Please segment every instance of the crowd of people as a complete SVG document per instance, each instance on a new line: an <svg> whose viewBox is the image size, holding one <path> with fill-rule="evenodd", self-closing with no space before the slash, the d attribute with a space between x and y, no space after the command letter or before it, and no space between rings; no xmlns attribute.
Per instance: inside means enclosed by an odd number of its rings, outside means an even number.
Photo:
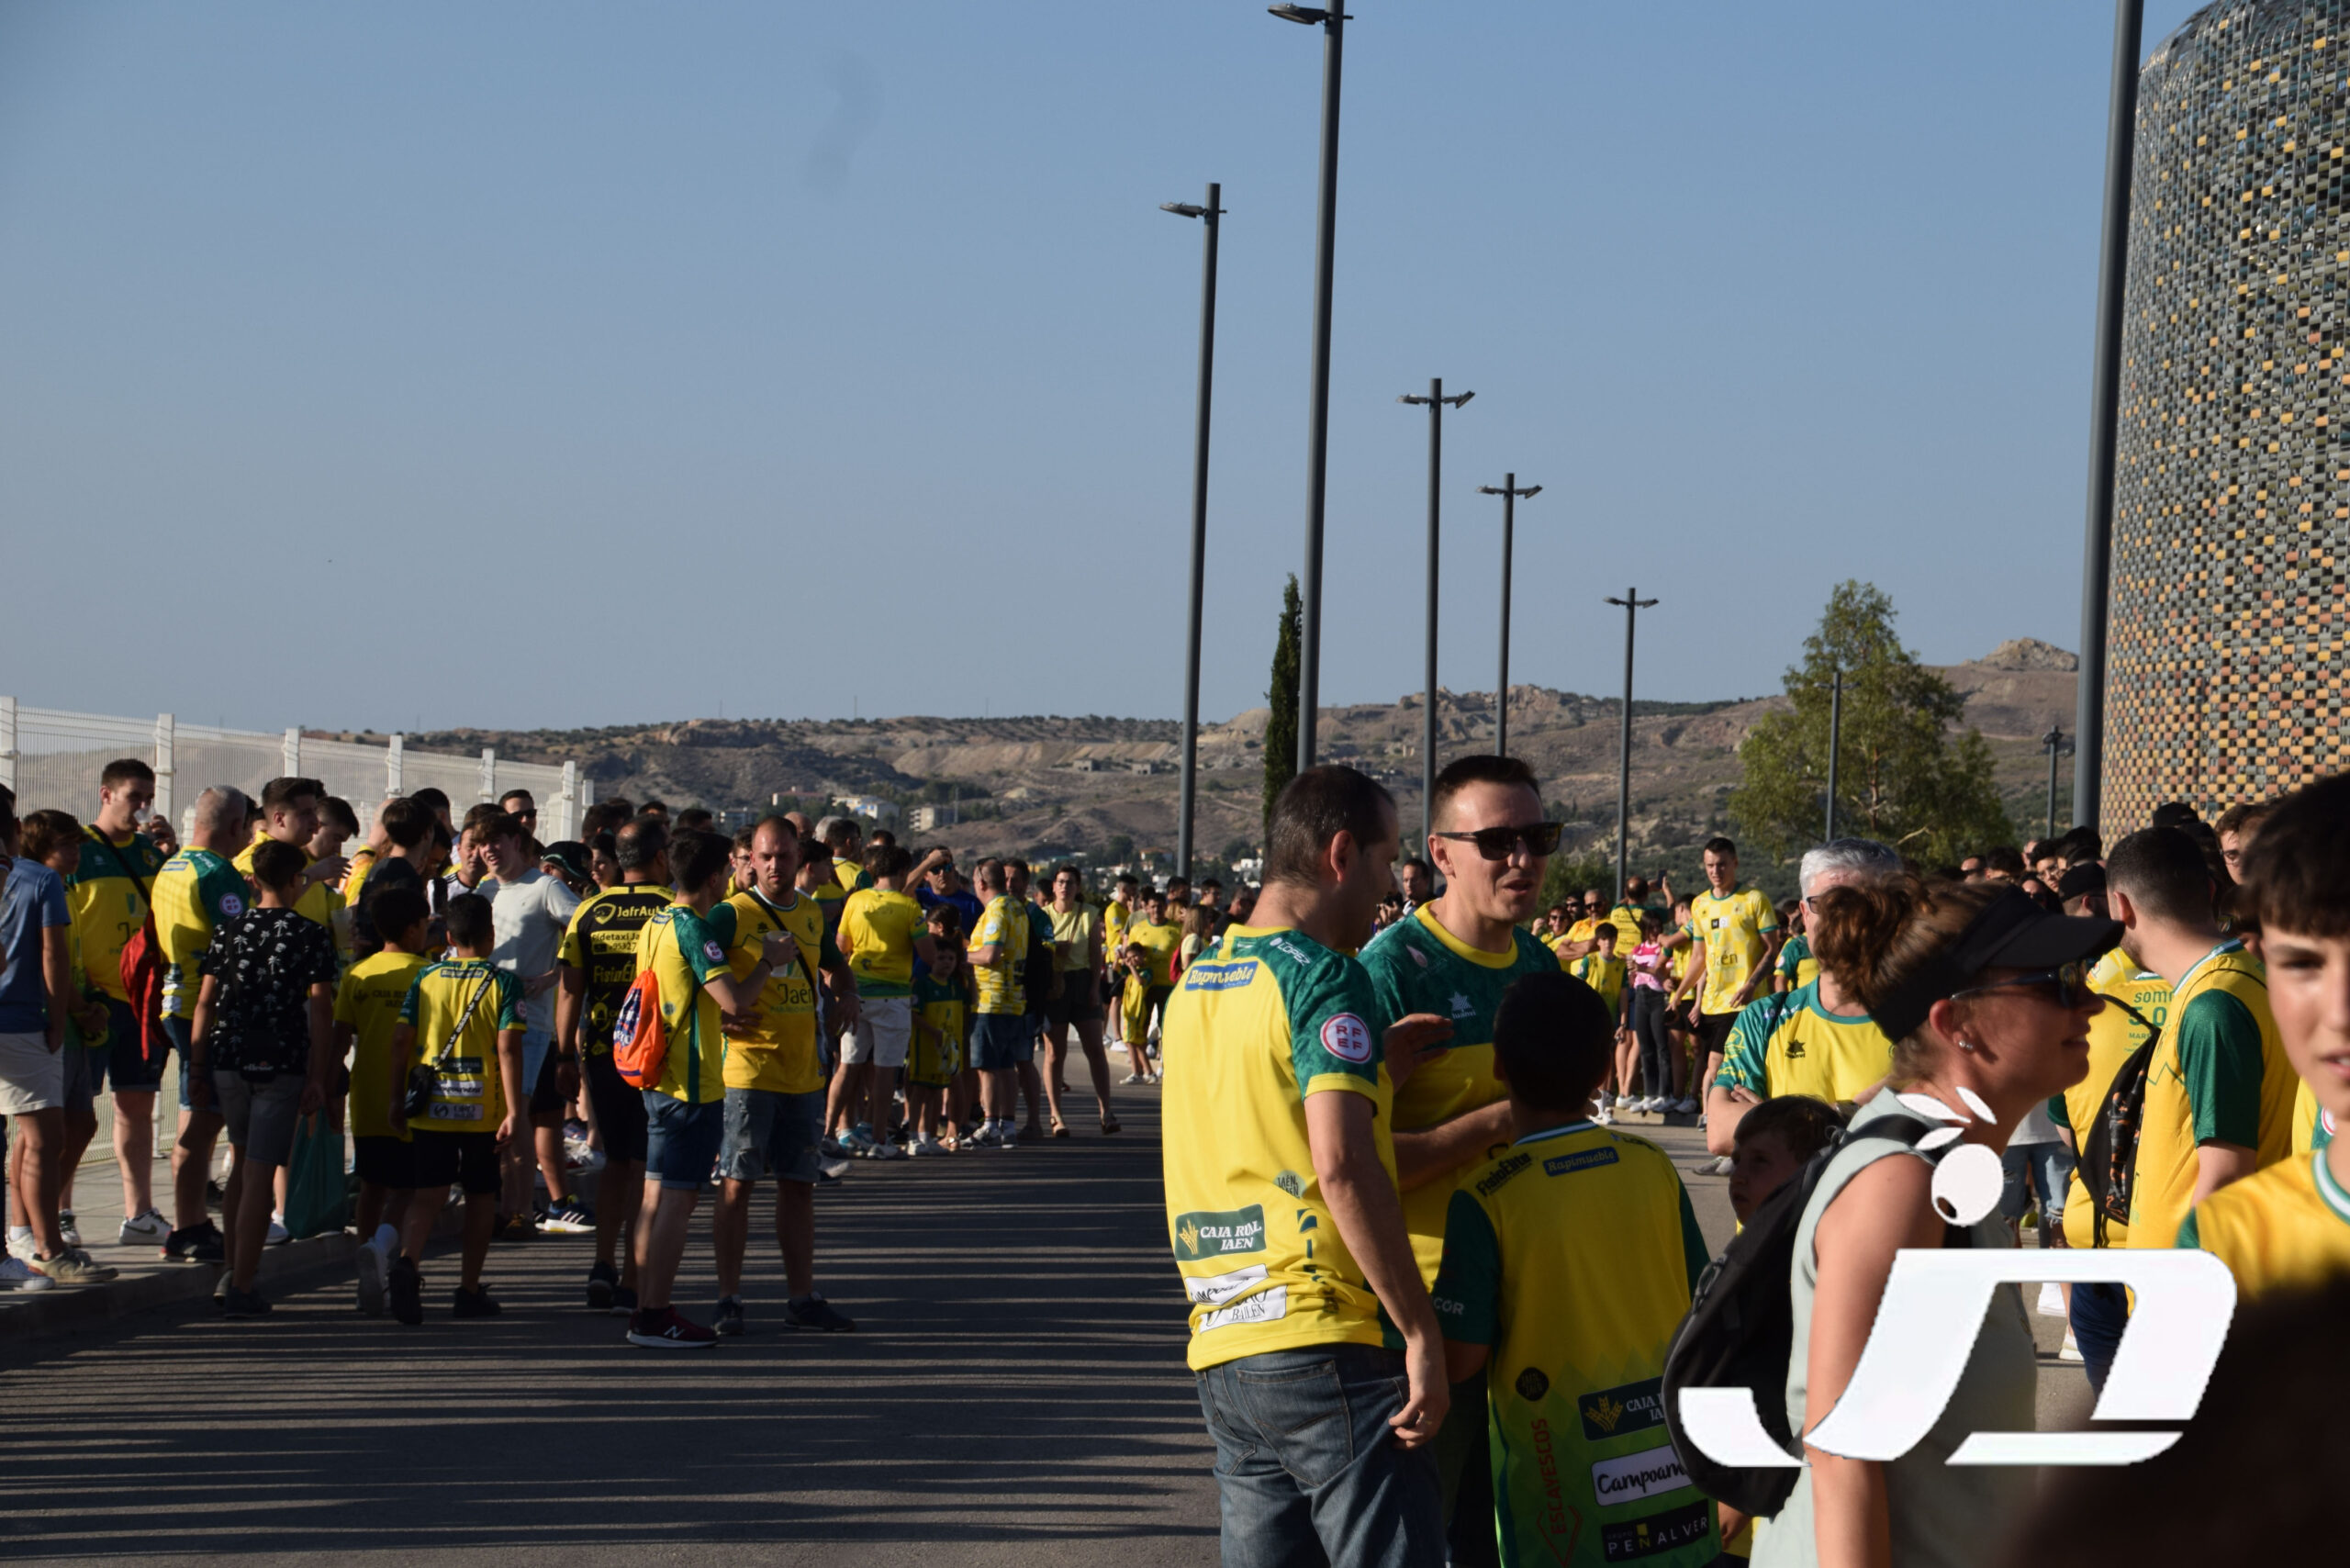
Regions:
<svg viewBox="0 0 2350 1568"><path fill-rule="evenodd" d="M1100 1136L1116 1135L1111 1055L1125 1053L1126 1084L1156 1081L1155 1046L1175 974L1233 914L1219 882L1145 887L1132 875L1094 899L1078 869L987 857L964 873L946 848L911 849L852 819L778 812L728 837L706 810L611 799L590 807L579 838L542 844L527 791L457 813L437 790L386 800L362 841L354 811L310 778L203 790L189 814L185 844L152 808L153 770L133 757L106 767L91 820L0 804L0 847L9 858L0 1014L0 1111L13 1122L0 1289L100 1284L116 1275L84 1246L72 1195L101 1092L110 1087L125 1216L115 1238L179 1263L217 1265L220 1309L236 1319L266 1314L257 1275L264 1249L287 1239L289 1174L307 1138L348 1139L359 1305L420 1322L424 1252L453 1207L459 1245L449 1313L461 1320L501 1312L483 1280L492 1244L550 1232L593 1236L586 1305L627 1318L632 1343L696 1348L747 1327L742 1285L755 1188L769 1182L788 1292L776 1317L793 1330L852 1329L815 1284L813 1192L865 1159L937 1157L1071 1137L1069 1066L1082 1057ZM679 1313L671 1300L692 1213L710 1192L718 1301L707 1324ZM175 1056L180 1115L166 1214L151 1190L155 1101ZM658 1037L662 1058L633 1069L615 1044Z"/></svg>
<svg viewBox="0 0 2350 1568"><path fill-rule="evenodd" d="M1863 838L1818 845L1801 857L1799 898L1780 908L1741 882L1733 842L1704 846L1705 889L1684 901L1639 883L1538 909L1560 833L1524 763L1474 756L1438 774L1425 857L1404 859L1394 803L1375 781L1340 766L1299 774L1274 807L1256 914L1203 948L1172 992L1163 1046L1166 1200L1170 1243L1192 1309L1190 1359L1216 1457L1226 1562L1377 1563L1986 1563L2036 1505L2030 1468L1947 1462L1971 1432L2033 1429L2039 1359L2021 1292L2000 1290L1942 1422L1899 1459L1849 1459L1805 1440L1852 1382L1900 1249L2015 1247L2028 1217L2042 1248L2199 1248L2221 1260L2256 1314L2350 1273L2350 1157L2332 1134L2350 1107L2350 778L2203 822L2177 804L2107 849L2092 831L1929 868ZM1786 1348L1752 1385L1806 1464L1771 1503L1744 1511L1701 1487L1669 1430L1667 1350L1737 1317L1705 1294L1731 1288L1774 1298ZM1746 1238L1710 1262L1680 1171L1630 1119L1695 1114ZM2067 1318L2066 1350L2103 1389L2132 1305L2120 1283L2044 1288L2036 1309ZM1998 1153L2007 1188L1992 1209L1953 1219L1932 1195L1939 1163L1969 1146Z"/></svg>

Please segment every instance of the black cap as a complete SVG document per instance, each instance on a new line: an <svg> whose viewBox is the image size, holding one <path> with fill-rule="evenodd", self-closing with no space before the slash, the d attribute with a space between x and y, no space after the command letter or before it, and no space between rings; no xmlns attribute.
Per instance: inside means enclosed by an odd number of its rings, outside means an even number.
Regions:
<svg viewBox="0 0 2350 1568"><path fill-rule="evenodd" d="M2049 969L2098 957L2119 943L2123 928L2118 921L2053 913L2018 889L2009 888L1987 904L1954 942L1937 954L1893 994L1881 999L1871 1016L1888 1039L1898 1041L1912 1034L1925 1020L1933 1003L1965 990L1985 969Z"/></svg>
<svg viewBox="0 0 2350 1568"><path fill-rule="evenodd" d="M2091 862L2068 867L2062 876L2056 889L2059 899L2066 903L2086 896L2105 891L2108 885L2106 875L2102 867Z"/></svg>
<svg viewBox="0 0 2350 1568"><path fill-rule="evenodd" d="M566 875L583 881L592 881L589 853L586 845L576 840L565 840L543 846L539 853L542 863L554 862L562 868Z"/></svg>

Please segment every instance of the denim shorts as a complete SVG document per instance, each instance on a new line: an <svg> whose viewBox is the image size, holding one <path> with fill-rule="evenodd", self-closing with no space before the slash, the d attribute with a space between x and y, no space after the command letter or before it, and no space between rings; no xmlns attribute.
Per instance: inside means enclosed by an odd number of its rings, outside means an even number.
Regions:
<svg viewBox="0 0 2350 1568"><path fill-rule="evenodd" d="M550 1032L534 1028L526 1028L522 1043L522 1075L520 1080L524 1092L535 1100L543 1068L552 1046L552 1036Z"/></svg>
<svg viewBox="0 0 2350 1568"><path fill-rule="evenodd" d="M177 1059L178 1097L180 1109L184 1112L195 1111L190 1096L190 1076L189 1058L193 1019L165 1016L163 1025Z"/></svg>
<svg viewBox="0 0 2350 1568"><path fill-rule="evenodd" d="M719 1160L723 1177L748 1183L767 1176L781 1180L811 1184L819 1179L819 1145L826 1095L822 1090L796 1094L766 1090L728 1088L723 1102L723 1135Z"/></svg>
<svg viewBox="0 0 2350 1568"><path fill-rule="evenodd" d="M1035 1035L1026 1016L980 1013L974 1020L972 1066L982 1071L1011 1071L1032 1060Z"/></svg>
<svg viewBox="0 0 2350 1568"><path fill-rule="evenodd" d="M648 1119L646 1176L666 1190L698 1191L710 1178L722 1142L725 1107L722 1100L690 1103L654 1090L641 1091Z"/></svg>

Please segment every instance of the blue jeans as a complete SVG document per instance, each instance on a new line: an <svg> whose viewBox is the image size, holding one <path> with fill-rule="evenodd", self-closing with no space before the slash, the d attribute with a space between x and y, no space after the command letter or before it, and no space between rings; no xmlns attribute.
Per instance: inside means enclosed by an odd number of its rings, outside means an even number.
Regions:
<svg viewBox="0 0 2350 1568"><path fill-rule="evenodd" d="M2070 1326L2093 1389L2101 1392L2128 1319L2127 1291L2119 1282L2076 1282L2071 1292Z"/></svg>
<svg viewBox="0 0 2350 1568"><path fill-rule="evenodd" d="M2041 1247L2049 1247L2062 1227L2062 1216L2075 1157L2061 1142L2052 1141L2007 1147L2002 1155L2004 1183L1999 1207L2002 1216L2012 1222L2020 1219L2037 1198L2041 1215L2039 1232Z"/></svg>
<svg viewBox="0 0 2350 1568"><path fill-rule="evenodd" d="M1446 1562L1443 1506L1436 1461L1427 1447L1407 1451L1396 1447L1387 1420L1406 1403L1407 1388L1401 1351L1340 1343L1242 1357L1196 1374L1204 1419L1218 1449L1215 1471L1220 1494L1223 1568L1283 1568L1341 1564L1348 1568L1418 1568Z"/></svg>

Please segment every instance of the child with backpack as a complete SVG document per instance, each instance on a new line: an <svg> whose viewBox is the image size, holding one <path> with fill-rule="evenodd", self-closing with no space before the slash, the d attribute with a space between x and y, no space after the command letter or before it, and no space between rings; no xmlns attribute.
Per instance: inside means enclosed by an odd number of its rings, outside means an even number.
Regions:
<svg viewBox="0 0 2350 1568"><path fill-rule="evenodd" d="M1667 1432L1660 1386L1666 1351L1708 1257L1684 1188L1669 1158L1656 1146L1595 1124L1589 1103L1613 1067L1616 1021L1597 991L1565 972L1535 972L1516 980L1502 998L1494 1022L1494 1072L1508 1092L1514 1143L1462 1177L1448 1213L1442 1264L1432 1294L1446 1338L1447 1374L1457 1384L1490 1368L1488 1425L1499 1558L1505 1565L1603 1564L1637 1558L1648 1568L1698 1568L1721 1550L1713 1505L1694 1487Z"/></svg>
<svg viewBox="0 0 2350 1568"><path fill-rule="evenodd" d="M2312 1113L2306 1143L2287 1159L2211 1194L2191 1212L2178 1233L2178 1244L2212 1252L2228 1264L2247 1299L2350 1273L2350 1146L2331 1132L2350 1111L2350 1037L2340 1000L2350 987L2350 775L2323 780L2289 796L2261 825L2246 861L2237 913L2256 924L2271 1015Z"/></svg>

